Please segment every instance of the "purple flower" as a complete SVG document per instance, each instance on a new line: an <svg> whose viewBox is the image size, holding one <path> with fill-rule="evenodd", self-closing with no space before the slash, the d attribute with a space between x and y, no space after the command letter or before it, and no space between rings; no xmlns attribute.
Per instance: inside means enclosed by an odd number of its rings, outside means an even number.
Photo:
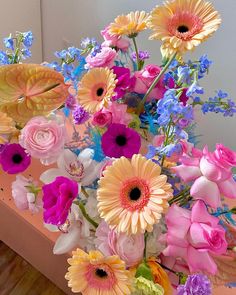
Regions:
<svg viewBox="0 0 236 295"><path fill-rule="evenodd" d="M115 90L116 94L117 95L113 96L113 100L116 100L124 96L127 90L132 87L132 85L134 81L134 79L130 77L130 71L128 68L115 66L111 68L116 76L117 81Z"/></svg>
<svg viewBox="0 0 236 295"><path fill-rule="evenodd" d="M63 176L59 176L51 183L44 185L42 189L43 191L43 203L44 213L43 217L45 222L56 225L63 225L67 219L73 200L77 197L78 193L78 186L77 182Z"/></svg>
<svg viewBox="0 0 236 295"><path fill-rule="evenodd" d="M150 55L148 51L145 51L139 50L138 55L139 53L139 59L143 61L143 60L151 58L150 57ZM136 52L132 52L131 56L133 61L136 61L137 57Z"/></svg>
<svg viewBox="0 0 236 295"><path fill-rule="evenodd" d="M130 159L133 155L138 153L140 149L141 145L141 140L140 136L137 132L130 128L129 128L122 124L111 124L108 128L108 130L103 134L102 139L102 148L105 155L109 157L113 157L118 158L122 156L124 156Z"/></svg>
<svg viewBox="0 0 236 295"><path fill-rule="evenodd" d="M73 95L69 95L66 100L65 102L65 106L70 110L74 110L77 104L76 99Z"/></svg>
<svg viewBox="0 0 236 295"><path fill-rule="evenodd" d="M74 108L74 109L72 113L74 122L77 126L78 125L85 123L89 118L89 114L82 106L78 105Z"/></svg>
<svg viewBox="0 0 236 295"><path fill-rule="evenodd" d="M29 166L31 162L31 158L29 154L27 154L25 150L21 145L15 143L13 144L7 144L1 149L0 158L0 164L2 165L2 169L9 174L16 174L25 171Z"/></svg>
<svg viewBox="0 0 236 295"><path fill-rule="evenodd" d="M188 278L185 284L186 285L179 285L177 289L177 295L210 295L212 294L211 289L211 284L209 280L206 275L200 274L194 274L196 275L192 275L188 276Z"/></svg>

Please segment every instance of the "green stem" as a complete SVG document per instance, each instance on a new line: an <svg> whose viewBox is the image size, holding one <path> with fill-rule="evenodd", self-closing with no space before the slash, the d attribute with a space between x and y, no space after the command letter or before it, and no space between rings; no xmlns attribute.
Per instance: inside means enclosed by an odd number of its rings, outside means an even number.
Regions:
<svg viewBox="0 0 236 295"><path fill-rule="evenodd" d="M141 111L148 97L151 92L155 87L156 85L160 80L163 75L167 70L172 62L175 58L177 54L178 53L174 53L170 58L163 68L162 70L157 77L156 77L151 85L145 95L140 103L139 107L139 111Z"/></svg>
<svg viewBox="0 0 236 295"><path fill-rule="evenodd" d="M78 202L78 205L83 215L88 222L96 228L98 227L98 223L93 220L88 214L86 211L86 210L82 202Z"/></svg>
<svg viewBox="0 0 236 295"><path fill-rule="evenodd" d="M149 233L145 232L144 237L144 243L145 241L144 248L144 260L146 264L147 254L147 242L148 234Z"/></svg>
<svg viewBox="0 0 236 295"><path fill-rule="evenodd" d="M137 64L138 71L141 70L141 63L140 62L138 49L135 37L132 37L133 42L136 54Z"/></svg>

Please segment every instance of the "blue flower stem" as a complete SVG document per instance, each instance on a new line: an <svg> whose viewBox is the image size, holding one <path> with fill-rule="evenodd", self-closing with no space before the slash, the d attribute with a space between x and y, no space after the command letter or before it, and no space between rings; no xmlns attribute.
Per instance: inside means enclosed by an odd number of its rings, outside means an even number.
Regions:
<svg viewBox="0 0 236 295"><path fill-rule="evenodd" d="M145 95L139 105L138 109L138 113L140 114L147 99L151 92L155 87L162 77L169 67L172 62L175 58L177 54L177 52L175 52L169 59L168 61L162 69L158 76L156 77L151 85L147 91Z"/></svg>
<svg viewBox="0 0 236 295"><path fill-rule="evenodd" d="M132 39L134 46L136 54L137 63L137 67L138 71L141 70L141 62L140 61L138 48L137 43L135 37L132 37Z"/></svg>

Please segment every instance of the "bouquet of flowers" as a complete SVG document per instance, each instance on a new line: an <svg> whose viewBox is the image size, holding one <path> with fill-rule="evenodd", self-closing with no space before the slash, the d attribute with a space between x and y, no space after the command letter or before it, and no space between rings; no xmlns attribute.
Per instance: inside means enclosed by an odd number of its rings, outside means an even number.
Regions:
<svg viewBox="0 0 236 295"><path fill-rule="evenodd" d="M10 174L17 174L12 186L12 194L16 205L20 210L43 211L43 222L48 229L62 231L54 247L55 255L73 251L65 277L73 293L109 295L151 294L211 294L213 286L227 285L233 287L236 281L236 236L234 215L236 207L227 205L226 199L236 199L236 184L233 170L236 165L236 152L219 143L213 152L206 146L201 150L196 147L199 138L195 133L195 109L201 109L203 114L213 112L225 116L233 116L236 111L236 104L220 89L213 98L206 99L200 81L208 73L211 62L206 55L195 61L185 61L184 53L194 49L214 33L221 23L220 16L210 3L203 0L171 0L155 8L149 13L138 11L119 16L102 31L103 43L87 38L82 40L81 48L71 47L55 53L57 61L40 65L21 63L31 55L30 48L34 39L31 32L17 33L4 39L6 52L0 50L0 163L3 171ZM138 37L146 28L151 30L150 40L161 40L162 65L149 64L149 52L138 50ZM25 177L22 173L30 166L32 157L46 167L38 180Z"/></svg>

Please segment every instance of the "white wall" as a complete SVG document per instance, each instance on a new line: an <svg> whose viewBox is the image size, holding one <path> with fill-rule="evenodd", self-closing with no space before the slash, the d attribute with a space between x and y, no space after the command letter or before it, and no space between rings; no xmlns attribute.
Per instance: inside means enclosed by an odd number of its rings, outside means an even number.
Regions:
<svg viewBox="0 0 236 295"><path fill-rule="evenodd" d="M161 3L161 0L58 0L42 0L43 49L44 55L44 60L52 60L54 51L62 49L67 41L72 44L79 45L81 37L99 37L99 31L119 14L128 12L132 10L144 10L149 11L156 5ZM210 39L204 44L199 47L193 54L189 55L194 59L205 53L214 61L210 74L204 82L206 89L206 93L210 95L214 94L214 90L223 89L229 92L232 98L236 99L235 80L236 52L236 27L235 23L236 13L236 0L212 0L215 6L220 12L223 19L223 23L219 31ZM198 133L203 134L202 141L208 144L212 149L216 142L223 142L227 145L236 148L235 140L236 134L235 129L236 121L236 117L227 119L219 115L212 114L207 116L199 115L199 126ZM144 33L138 38L139 48L150 50L152 57L152 61L158 63L160 59L159 49L160 43L155 41L147 41L148 33Z"/></svg>
<svg viewBox="0 0 236 295"><path fill-rule="evenodd" d="M5 49L1 39L16 31L24 32L29 30L33 31L35 37L35 41L32 47L33 56L31 60L33 62L40 63L42 60L42 51L41 28L41 21L40 4L40 0L0 0L1 7L0 12L0 49Z"/></svg>

